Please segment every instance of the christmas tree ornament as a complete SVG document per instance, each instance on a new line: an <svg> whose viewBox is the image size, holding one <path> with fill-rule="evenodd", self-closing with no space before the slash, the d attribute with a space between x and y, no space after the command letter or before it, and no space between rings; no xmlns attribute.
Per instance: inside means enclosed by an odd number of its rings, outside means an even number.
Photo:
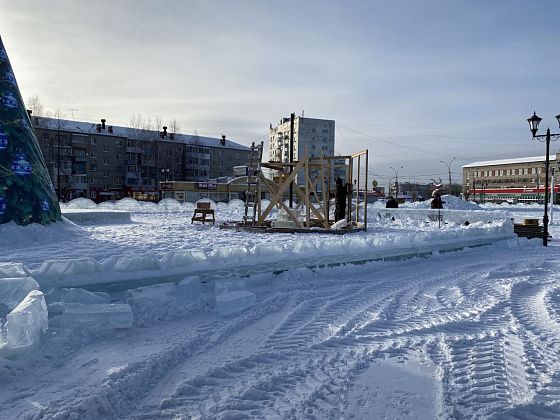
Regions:
<svg viewBox="0 0 560 420"><path fill-rule="evenodd" d="M4 214L6 211L6 202L5 198L1 197L0 198L0 216Z"/></svg>
<svg viewBox="0 0 560 420"><path fill-rule="evenodd" d="M9 83L13 85L17 84L14 76L12 72L8 71L5 75L5 80Z"/></svg>
<svg viewBox="0 0 560 420"><path fill-rule="evenodd" d="M2 126L0 126L0 150L3 150L7 148L8 146L8 137L6 133L3 130Z"/></svg>
<svg viewBox="0 0 560 420"><path fill-rule="evenodd" d="M17 102L16 100L11 93L8 93L5 97L4 95L2 102L5 107L10 108L16 108L17 106Z"/></svg>
<svg viewBox="0 0 560 420"><path fill-rule="evenodd" d="M17 154L17 159L12 162L12 169L14 173L15 174L21 176L26 176L31 174L32 170L32 166L26 159L26 158L25 154L21 153Z"/></svg>

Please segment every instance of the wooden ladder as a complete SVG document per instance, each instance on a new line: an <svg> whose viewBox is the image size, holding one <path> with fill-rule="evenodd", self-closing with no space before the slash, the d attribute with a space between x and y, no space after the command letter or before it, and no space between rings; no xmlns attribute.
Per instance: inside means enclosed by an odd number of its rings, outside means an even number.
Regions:
<svg viewBox="0 0 560 420"><path fill-rule="evenodd" d="M243 218L244 223L254 225L256 218L258 197L257 196L258 192L259 174L261 170L261 166L263 147L263 142L257 145L253 141L248 159L247 170L247 188L245 194L245 212Z"/></svg>

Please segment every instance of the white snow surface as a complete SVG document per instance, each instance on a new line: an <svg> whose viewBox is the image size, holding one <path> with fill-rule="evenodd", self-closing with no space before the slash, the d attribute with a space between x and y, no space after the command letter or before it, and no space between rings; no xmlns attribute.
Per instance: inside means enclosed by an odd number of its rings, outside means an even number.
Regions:
<svg viewBox="0 0 560 420"><path fill-rule="evenodd" d="M139 288L125 295L109 287L91 291L109 291L113 304L122 305L128 297L134 313L134 326L124 329L63 328L65 324L52 317L39 350L0 360L0 417L53 419L154 418L360 418L364 419L497 418L560 418L560 257L558 242L560 226L555 217L549 229L554 240L544 249L540 241L511 237L491 245L454 252L434 253L426 258L385 260L356 265L340 265L290 269L276 274L268 272L241 278L232 275L228 266L242 263L259 267L346 250L368 250L377 243L384 247L464 239L504 232L505 224L493 226L427 223L418 219L394 220L375 217L383 202L369 206L369 231L335 238L318 234L250 234L190 223L192 210L177 209L173 202L147 210L128 201L126 210L132 209L132 224L78 226L63 222L46 227L0 226L1 261L23 264L22 274L50 273L51 278L77 278L90 268L103 277L109 269L133 282L144 273L190 265L212 264L217 277L199 285L198 278L170 277L159 286ZM483 206L490 212L506 212L508 218L542 217L542 206ZM216 203L217 221L240 220L242 207ZM220 315L218 301L243 303L241 310ZM471 205L444 195L449 209L468 212ZM198 304L185 306L184 299L172 299L183 279L184 292ZM95 316L104 312L85 305L73 308ZM57 263L64 258L77 260L69 265ZM428 202L406 207L428 207ZM131 326L129 317L121 325Z"/></svg>

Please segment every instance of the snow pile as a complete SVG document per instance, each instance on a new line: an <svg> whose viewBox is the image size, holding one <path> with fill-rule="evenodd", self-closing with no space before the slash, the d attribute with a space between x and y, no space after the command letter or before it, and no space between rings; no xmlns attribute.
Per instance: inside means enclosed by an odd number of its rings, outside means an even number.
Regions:
<svg viewBox="0 0 560 420"><path fill-rule="evenodd" d="M168 198L161 200L157 205L159 210L162 211L180 211L184 209L180 202L174 199Z"/></svg>
<svg viewBox="0 0 560 420"><path fill-rule="evenodd" d="M6 329L7 331L7 347L12 349L23 348L27 348L35 345L39 342L42 333L46 331L48 327L48 312L43 293L38 290L32 290L14 310L7 315Z"/></svg>
<svg viewBox="0 0 560 420"><path fill-rule="evenodd" d="M97 204L93 201L91 199L83 198L76 198L67 203L65 207L71 209L95 209L97 208Z"/></svg>
<svg viewBox="0 0 560 420"><path fill-rule="evenodd" d="M117 201L115 204L115 208L118 209L129 211L138 211L142 209L142 207L138 201L132 198L126 197Z"/></svg>

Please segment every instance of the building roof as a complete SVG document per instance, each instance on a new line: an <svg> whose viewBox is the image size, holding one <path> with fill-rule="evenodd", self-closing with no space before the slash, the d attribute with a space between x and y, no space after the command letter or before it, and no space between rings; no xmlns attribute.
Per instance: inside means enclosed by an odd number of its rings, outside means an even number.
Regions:
<svg viewBox="0 0 560 420"><path fill-rule="evenodd" d="M540 162L544 162L547 156L543 155L544 156L528 157L506 159L487 161L483 161L475 162L462 166L464 168L476 167L485 166L493 166L509 164L526 163ZM556 159L556 155L550 155L548 160L555 161Z"/></svg>
<svg viewBox="0 0 560 420"><path fill-rule="evenodd" d="M97 123L61 119L32 116L33 127L55 130L58 128L62 131L70 132L80 134L104 135L116 137L143 139L149 141L160 139L159 135L160 131L138 129L107 124L105 130L97 131ZM248 151L250 148L227 139L224 145L221 144L221 139L203 136L176 133L174 140L167 136L165 141L174 141L190 145L218 148ZM114 132L110 133L107 129L111 125Z"/></svg>

